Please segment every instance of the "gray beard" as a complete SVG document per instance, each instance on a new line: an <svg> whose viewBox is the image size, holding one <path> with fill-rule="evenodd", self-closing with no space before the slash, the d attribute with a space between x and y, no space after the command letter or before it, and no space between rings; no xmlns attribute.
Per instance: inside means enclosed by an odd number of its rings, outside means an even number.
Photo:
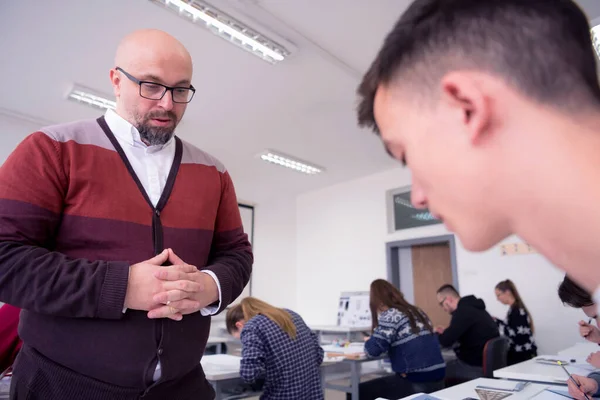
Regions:
<svg viewBox="0 0 600 400"><path fill-rule="evenodd" d="M145 124L139 124L136 128L138 129L141 140L148 146L165 145L173 136L174 132L174 128L170 127L155 127L149 126Z"/></svg>

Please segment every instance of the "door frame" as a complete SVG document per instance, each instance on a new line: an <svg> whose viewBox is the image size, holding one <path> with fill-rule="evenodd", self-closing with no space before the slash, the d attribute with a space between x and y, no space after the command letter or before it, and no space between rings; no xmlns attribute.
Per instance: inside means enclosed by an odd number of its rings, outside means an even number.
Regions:
<svg viewBox="0 0 600 400"><path fill-rule="evenodd" d="M400 278L400 263L399 250L409 248L416 245L449 244L451 265L452 271L452 283L456 290L460 293L458 282L455 235L450 234L436 236L426 237L394 241L386 243L387 278L396 288L400 289L401 285Z"/></svg>

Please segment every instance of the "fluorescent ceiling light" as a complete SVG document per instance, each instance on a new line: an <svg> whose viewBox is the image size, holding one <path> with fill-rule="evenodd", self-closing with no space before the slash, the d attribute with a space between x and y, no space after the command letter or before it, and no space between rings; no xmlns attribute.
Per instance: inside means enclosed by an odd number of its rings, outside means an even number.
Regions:
<svg viewBox="0 0 600 400"><path fill-rule="evenodd" d="M264 161L300 172L305 173L310 175L314 175L323 172L324 168L311 164L281 153L270 150L267 150L258 156Z"/></svg>
<svg viewBox="0 0 600 400"><path fill-rule="evenodd" d="M206 3L199 0L149 0L171 10L194 23L199 23L205 26L215 34L261 58L262 59L273 64L282 60L290 54L284 47L254 30Z"/></svg>
<svg viewBox="0 0 600 400"><path fill-rule="evenodd" d="M107 98L108 96L100 94L91 89L78 85L74 85L73 89L68 93L68 99L93 107L104 110L110 109L112 110L116 109L116 102Z"/></svg>

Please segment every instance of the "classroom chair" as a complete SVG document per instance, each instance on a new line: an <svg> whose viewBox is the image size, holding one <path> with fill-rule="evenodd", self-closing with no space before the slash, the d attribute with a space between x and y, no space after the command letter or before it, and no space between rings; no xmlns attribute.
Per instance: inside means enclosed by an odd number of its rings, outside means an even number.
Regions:
<svg viewBox="0 0 600 400"><path fill-rule="evenodd" d="M495 370L503 368L507 366L507 356L509 348L509 339L503 335L490 340L485 344L483 354L483 372L485 378L493 378L493 373Z"/></svg>

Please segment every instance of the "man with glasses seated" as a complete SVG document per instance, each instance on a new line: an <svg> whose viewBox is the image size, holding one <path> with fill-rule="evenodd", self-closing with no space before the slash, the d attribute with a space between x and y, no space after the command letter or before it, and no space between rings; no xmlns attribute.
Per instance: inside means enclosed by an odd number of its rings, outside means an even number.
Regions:
<svg viewBox="0 0 600 400"><path fill-rule="evenodd" d="M451 285L444 285L437 292L437 301L444 310L451 315L450 325L446 327L435 327L438 338L442 347L454 347L458 359L447 361L446 372L446 380L448 384L461 382L474 379L483 376L483 352L485 344L491 339L499 336L499 330L494 320L486 310L484 301L472 295L461 297L455 288Z"/></svg>
<svg viewBox="0 0 600 400"><path fill-rule="evenodd" d="M239 296L249 280L253 259L250 244L243 230L233 184L227 170L217 159L175 136L175 130L193 96L191 56L180 42L164 32L144 29L127 36L119 46L110 76L117 107L99 118L44 128L24 139L0 169L0 301L22 309L19 333L24 343L15 363L11 387L11 399L50 400L77 399L95 400L108 399L214 399L214 393L200 366L210 328L210 315L218 313Z"/></svg>

